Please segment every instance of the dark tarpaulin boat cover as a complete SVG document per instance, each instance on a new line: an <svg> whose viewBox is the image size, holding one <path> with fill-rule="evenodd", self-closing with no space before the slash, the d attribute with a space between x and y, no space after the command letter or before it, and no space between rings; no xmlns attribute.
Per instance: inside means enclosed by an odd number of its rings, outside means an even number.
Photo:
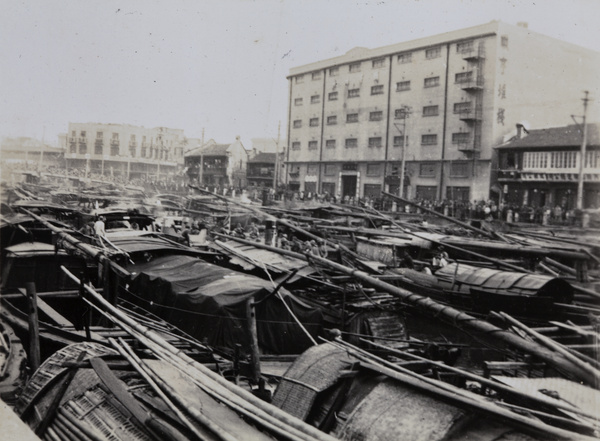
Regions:
<svg viewBox="0 0 600 441"><path fill-rule="evenodd" d="M244 348L249 347L250 341L246 316L246 301L253 297L256 303L275 289L274 285L268 281L211 264L193 257L180 255L156 258L149 262L128 268L132 273L129 290L145 301L143 306L196 338L214 347L234 348L238 342ZM264 353L281 354L297 354L311 346L311 342L277 296L272 296L256 305L256 316L259 345ZM294 314L314 338L321 334L323 320L321 311L302 302L285 289L280 289L279 293Z"/></svg>

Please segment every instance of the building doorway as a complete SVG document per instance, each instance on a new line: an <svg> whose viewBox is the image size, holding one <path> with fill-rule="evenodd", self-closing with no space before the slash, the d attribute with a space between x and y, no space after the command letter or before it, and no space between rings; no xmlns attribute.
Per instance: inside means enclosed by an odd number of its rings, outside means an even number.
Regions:
<svg viewBox="0 0 600 441"><path fill-rule="evenodd" d="M342 198L349 197L355 197L356 195L357 175L344 175L341 177L342 187Z"/></svg>

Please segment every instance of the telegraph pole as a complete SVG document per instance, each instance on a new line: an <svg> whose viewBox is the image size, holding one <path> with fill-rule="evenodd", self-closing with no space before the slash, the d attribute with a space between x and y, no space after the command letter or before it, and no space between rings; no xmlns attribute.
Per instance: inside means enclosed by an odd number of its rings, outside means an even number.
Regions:
<svg viewBox="0 0 600 441"><path fill-rule="evenodd" d="M400 174L399 193L399 197L404 197L404 190L405 168L405 163L407 143L406 128L406 120L411 112L411 108L408 106L401 106L400 113L403 120L402 130L400 130L396 124L394 124L402 136L402 145L401 168Z"/></svg>
<svg viewBox="0 0 600 441"><path fill-rule="evenodd" d="M587 123L586 125L587 108L589 100L589 92L585 90L585 97L582 99L584 104L583 123L583 137L581 146L580 159L579 175L578 184L577 199L576 208L580 210L583 209L584 178L584 172L586 151L587 135Z"/></svg>
<svg viewBox="0 0 600 441"><path fill-rule="evenodd" d="M278 128L278 135L276 143L275 154L274 174L273 181L273 189L276 193L277 190L278 182L278 168L279 156L278 158L279 153L280 135L281 121L279 121Z"/></svg>

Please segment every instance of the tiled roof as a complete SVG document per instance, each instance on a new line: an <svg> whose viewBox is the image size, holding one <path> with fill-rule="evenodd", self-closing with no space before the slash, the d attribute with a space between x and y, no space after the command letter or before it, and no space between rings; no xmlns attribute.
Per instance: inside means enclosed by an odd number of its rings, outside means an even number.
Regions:
<svg viewBox="0 0 600 441"><path fill-rule="evenodd" d="M253 158L248 161L248 162L253 163L275 163L276 159L276 154L274 153L270 153L260 152Z"/></svg>
<svg viewBox="0 0 600 441"><path fill-rule="evenodd" d="M230 145L231 144L209 144L205 147L198 147L193 149L186 153L186 156L198 156L202 155L207 156L225 156Z"/></svg>
<svg viewBox="0 0 600 441"><path fill-rule="evenodd" d="M531 130L519 139L515 139L507 143L497 147L501 149L553 147L572 147L581 146L583 138L583 126L579 125L570 125L568 126L547 128L543 129ZM600 146L600 124L596 123L587 125L587 146Z"/></svg>

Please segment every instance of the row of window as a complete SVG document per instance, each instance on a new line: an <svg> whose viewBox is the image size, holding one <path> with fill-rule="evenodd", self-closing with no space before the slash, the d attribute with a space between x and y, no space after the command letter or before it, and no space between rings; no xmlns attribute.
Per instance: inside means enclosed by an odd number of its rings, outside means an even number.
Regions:
<svg viewBox="0 0 600 441"><path fill-rule="evenodd" d="M469 54L476 50L474 39L469 41L461 42L456 44L457 53L462 54ZM424 53L426 61L438 58L442 56L442 46L425 49ZM412 63L414 52L410 51L396 55L396 60L398 64ZM376 69L386 67L386 63L387 57L382 57L371 60L371 68ZM359 61L348 64L348 72L352 73L361 72L363 62ZM336 66L328 69L329 76L337 76L340 72L340 67ZM320 80L322 77L322 71L315 71L310 74L312 80ZM295 77L295 82L298 84L304 82L305 74L300 74ZM508 47L508 36L501 36L501 47Z"/></svg>
<svg viewBox="0 0 600 441"><path fill-rule="evenodd" d="M469 177L469 162L453 161L450 165L450 177ZM427 162L419 164L419 177L432 178L436 177L439 164L434 162ZM372 163L370 164L366 164L366 172L367 176L382 176L383 164L379 163ZM338 173L340 169L339 164L324 164L323 173L327 176L332 176ZM314 175L318 173L318 169L317 164L308 164L307 169L307 175Z"/></svg>
<svg viewBox="0 0 600 441"><path fill-rule="evenodd" d="M555 152L525 152L523 155L523 169L574 169L579 167L579 161L580 154L576 151L557 151ZM585 168L597 168L600 164L600 152L596 151L588 151L586 154Z"/></svg>
<svg viewBox="0 0 600 441"><path fill-rule="evenodd" d="M104 138L104 132L100 131L99 131L97 132L96 133L96 140L103 140ZM114 141L118 141L119 139L119 133L115 132L112 133L112 138L110 138ZM137 142L137 139L135 134L131 134L130 137L130 142ZM83 130L81 131L80 132L80 138L86 138L87 136L87 132ZM77 135L77 131L73 130L71 133L72 138L75 138ZM142 142L145 143L147 139L146 136L142 136Z"/></svg>
<svg viewBox="0 0 600 441"><path fill-rule="evenodd" d="M455 83L458 84L472 83L474 79L473 71L456 73L455 78ZM429 88L440 86L440 76L435 76L433 77L424 78L423 88ZM396 82L396 91L398 92L411 90L411 83L410 79L405 81ZM371 95L384 95L384 85L373 85L371 88ZM353 98L360 97L360 88L354 88L347 91L347 98ZM339 97L339 91L333 91L328 94L328 101L336 101ZM319 94L311 96L310 101L311 104L318 104L321 102L321 98ZM303 105L303 98L294 98L294 106L299 106Z"/></svg>
<svg viewBox="0 0 600 441"><path fill-rule="evenodd" d="M470 102L462 102L454 104L454 113L462 115L466 113L471 113L473 110ZM439 105L432 105L430 106L424 106L422 110L422 117L439 116ZM369 121L381 121L384 119L384 115L383 111L373 111L369 113ZM346 116L346 123L355 123L359 122L359 113L348 113ZM404 119L407 115L405 110L401 109L395 109L395 119ZM338 121L337 115L329 115L326 120L327 125L336 125ZM319 117L309 118L309 127L319 127ZM302 120L298 119L293 121L293 128L302 128Z"/></svg>
<svg viewBox="0 0 600 441"><path fill-rule="evenodd" d="M425 59L428 60L439 58L442 53L441 46L430 48L425 50ZM406 52L396 56L396 59L399 64L411 63L413 60L413 52ZM457 51L460 53L465 53L472 50L473 46L473 42L459 43L457 45ZM383 68L386 67L386 57L382 57L370 61L373 69ZM348 72L353 73L360 72L362 68L362 62L361 61L348 64ZM329 76L338 76L340 67L336 66L328 69ZM310 74L312 80L320 80L322 77L322 71L315 71ZM295 77L295 82L298 84L304 82L305 74L300 74Z"/></svg>
<svg viewBox="0 0 600 441"><path fill-rule="evenodd" d="M458 132L452 134L452 144L461 145L470 143L472 139L470 132ZM437 145L438 141L438 134L423 134L421 137L421 146L428 146ZM369 137L367 146L370 148L379 148L383 147L383 137ZM408 136L393 136L393 147L403 147L408 144ZM358 148L358 138L346 138L344 142L344 148ZM326 140L325 145L326 148L337 148L337 143L335 139L329 139L331 140ZM308 141L308 150L318 150L318 141ZM296 141L291 144L291 150L301 150L301 142Z"/></svg>

